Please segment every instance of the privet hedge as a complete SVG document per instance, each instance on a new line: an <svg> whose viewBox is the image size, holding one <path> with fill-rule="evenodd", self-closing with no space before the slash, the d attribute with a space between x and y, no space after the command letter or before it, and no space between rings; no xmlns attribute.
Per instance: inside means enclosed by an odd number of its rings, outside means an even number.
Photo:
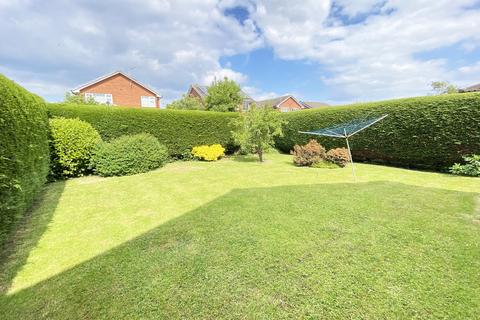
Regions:
<svg viewBox="0 0 480 320"><path fill-rule="evenodd" d="M282 115L289 123L283 128L284 136L277 139L276 145L280 150L287 152L291 150L295 144L304 144L314 136L299 133L297 132L327 127L357 119L375 117L388 113L387 118L351 138L352 153L355 160L385 163L400 166L439 170L443 170L454 163L462 160L461 156L467 154L480 153L480 94L476 93L457 94L401 99L319 109L288 113ZM316 139L328 149L345 146L345 140L320 137Z"/></svg>
<svg viewBox="0 0 480 320"><path fill-rule="evenodd" d="M65 104L49 104L48 108L50 117L78 118L88 122L98 131L105 142L121 136L130 134L149 133L156 137L160 143L166 146L171 156L178 157L189 155L191 150L194 146L219 143L232 149L231 127L230 123L232 118L239 116L235 113L227 113L200 111L163 110L116 107L100 106L96 105L88 106Z"/></svg>
<svg viewBox="0 0 480 320"><path fill-rule="evenodd" d="M48 121L44 103L42 99L30 93L0 74L0 247L4 242L9 232L18 220L30 206L35 196L45 181L49 167L48 130Z"/></svg>

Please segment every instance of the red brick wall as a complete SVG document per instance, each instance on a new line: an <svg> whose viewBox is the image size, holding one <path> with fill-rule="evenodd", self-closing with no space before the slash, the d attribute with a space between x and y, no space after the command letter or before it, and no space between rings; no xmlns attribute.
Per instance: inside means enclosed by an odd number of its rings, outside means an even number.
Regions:
<svg viewBox="0 0 480 320"><path fill-rule="evenodd" d="M118 106L141 107L141 96L155 96L155 94L146 89L122 75L118 74L103 80L81 90L79 94L92 93L99 93L112 94L113 100L113 104ZM157 109L160 107L160 98L156 98Z"/></svg>
<svg viewBox="0 0 480 320"><path fill-rule="evenodd" d="M293 99L290 96L289 98L279 105L278 105L277 109L281 111L283 107L284 108L288 108L290 112L291 111L295 111L298 110L303 109L303 107Z"/></svg>

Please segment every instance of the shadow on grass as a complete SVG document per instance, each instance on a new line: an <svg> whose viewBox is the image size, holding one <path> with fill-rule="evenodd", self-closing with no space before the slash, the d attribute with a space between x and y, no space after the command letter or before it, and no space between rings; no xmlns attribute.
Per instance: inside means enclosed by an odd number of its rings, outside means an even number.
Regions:
<svg viewBox="0 0 480 320"><path fill-rule="evenodd" d="M478 295L480 252L471 250L471 245L480 242L479 228L458 217L460 213L472 214L475 194L419 187L387 182L288 186L266 188L236 189L221 197L75 267L23 290L0 297L0 312L4 319L90 319L175 318L204 319L227 318L430 318L474 318L480 301Z"/></svg>
<svg viewBox="0 0 480 320"><path fill-rule="evenodd" d="M249 155L233 155L229 158L232 160L236 162L249 163L255 162L259 162L258 157L259 156Z"/></svg>
<svg viewBox="0 0 480 320"><path fill-rule="evenodd" d="M0 255L0 294L7 292L11 284L17 273L26 262L30 252L36 245L41 237L47 229L55 211L56 207L65 187L65 181L60 181L45 185L33 205L18 224L16 229L11 235L9 240L6 244L4 250ZM41 210L37 210L41 203L48 203L48 206L43 206Z"/></svg>

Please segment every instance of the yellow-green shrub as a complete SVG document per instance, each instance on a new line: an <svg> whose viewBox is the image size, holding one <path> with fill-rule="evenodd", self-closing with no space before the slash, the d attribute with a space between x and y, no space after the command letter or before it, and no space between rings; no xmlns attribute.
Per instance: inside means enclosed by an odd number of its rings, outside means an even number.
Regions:
<svg viewBox="0 0 480 320"><path fill-rule="evenodd" d="M211 145L207 145L197 146L192 149L192 155L196 158L207 161L216 161L224 155L225 148L224 148L219 144L215 144Z"/></svg>

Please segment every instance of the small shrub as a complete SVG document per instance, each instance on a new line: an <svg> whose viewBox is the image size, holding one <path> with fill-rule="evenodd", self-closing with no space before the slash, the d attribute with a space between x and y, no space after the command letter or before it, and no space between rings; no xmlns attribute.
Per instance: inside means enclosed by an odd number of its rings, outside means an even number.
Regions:
<svg viewBox="0 0 480 320"><path fill-rule="evenodd" d="M77 119L55 118L50 120L50 137L51 159L51 177L56 178L63 178L81 176L89 172L89 167L90 159L97 145L101 142L101 138L98 132L87 122Z"/></svg>
<svg viewBox="0 0 480 320"><path fill-rule="evenodd" d="M326 155L326 151L324 147L319 144L316 140L312 139L307 144L303 146L295 145L294 150L290 153L294 155L293 161L296 166L310 166L321 161L325 159Z"/></svg>
<svg viewBox="0 0 480 320"><path fill-rule="evenodd" d="M340 167L337 164L324 160L321 161L313 164L310 166L313 168L333 169L336 169Z"/></svg>
<svg viewBox="0 0 480 320"><path fill-rule="evenodd" d="M96 173L102 176L116 176L129 175L146 172L163 166L168 161L168 152L166 147L160 143L153 135L145 133L122 136L108 143L101 143L98 147L92 159L92 165Z"/></svg>
<svg viewBox="0 0 480 320"><path fill-rule="evenodd" d="M345 148L336 148L329 150L326 154L326 160L330 162L336 164L341 167L345 167L350 160L349 154L347 149Z"/></svg>
<svg viewBox="0 0 480 320"><path fill-rule="evenodd" d="M220 158L224 156L224 153L225 149L219 144L215 144L208 146L209 145L205 145L194 147L192 150L192 155L196 158L207 161L216 161Z"/></svg>
<svg viewBox="0 0 480 320"><path fill-rule="evenodd" d="M480 177L480 155L472 155L470 156L463 157L466 163L466 164L461 165L463 164L456 163L450 168L450 172L457 175L474 176L478 177L479 175Z"/></svg>

